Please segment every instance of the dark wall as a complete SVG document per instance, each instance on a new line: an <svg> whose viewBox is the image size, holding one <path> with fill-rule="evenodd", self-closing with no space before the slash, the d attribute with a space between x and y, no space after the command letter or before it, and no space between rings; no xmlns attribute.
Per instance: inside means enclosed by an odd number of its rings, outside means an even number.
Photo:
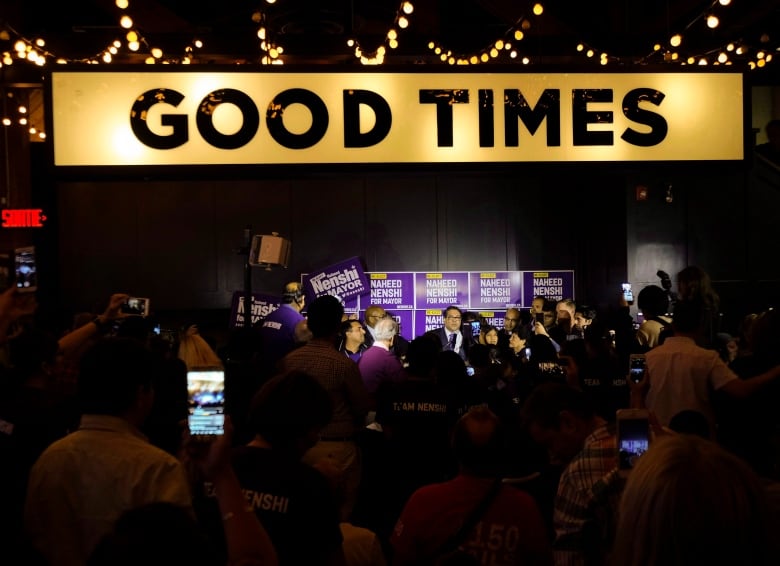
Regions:
<svg viewBox="0 0 780 566"><path fill-rule="evenodd" d="M360 256L369 271L575 269L576 296L592 303L604 302L626 276L626 176L599 169L563 168L549 171L528 167L509 170L380 171L324 174L302 169L270 179L242 180L197 180L69 181L56 184L58 283L59 301L76 309L102 304L112 292L123 291L152 298L154 309L228 309L232 292L243 289L243 258L235 250L242 244L242 230L249 224L255 233L277 232L292 241L291 265L287 268L253 269L253 291L276 293L285 281L351 256Z"/></svg>
<svg viewBox="0 0 780 566"><path fill-rule="evenodd" d="M656 271L661 268L675 278L675 274L687 265L698 265L710 274L715 289L720 296L723 315L722 329L733 333L745 314L777 306L780 295L780 264L776 260L780 255L780 171L750 160L746 165L706 164L657 168L629 174L626 194L628 274L637 291L647 284L660 284ZM648 187L648 200L637 201L635 191L636 184ZM672 185L672 202L666 202L667 188Z"/></svg>

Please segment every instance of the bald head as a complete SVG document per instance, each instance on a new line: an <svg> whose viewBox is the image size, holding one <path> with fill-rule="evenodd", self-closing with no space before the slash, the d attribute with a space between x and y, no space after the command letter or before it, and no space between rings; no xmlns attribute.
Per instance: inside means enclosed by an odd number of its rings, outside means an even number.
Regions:
<svg viewBox="0 0 780 566"><path fill-rule="evenodd" d="M385 310L380 306L375 305L371 305L366 309L365 318L365 324L373 329L376 325L378 321L383 319L387 316Z"/></svg>

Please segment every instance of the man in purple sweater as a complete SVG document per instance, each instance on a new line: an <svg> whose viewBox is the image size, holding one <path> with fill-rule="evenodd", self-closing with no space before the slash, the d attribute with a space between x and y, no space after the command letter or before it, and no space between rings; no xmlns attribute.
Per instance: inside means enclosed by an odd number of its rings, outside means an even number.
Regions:
<svg viewBox="0 0 780 566"><path fill-rule="evenodd" d="M375 340L372 346L364 352L358 363L358 367L367 390L372 398L381 382L389 380L396 381L400 379L404 370L397 357L392 353L391 348L398 329L397 323L390 317L379 319L374 328Z"/></svg>

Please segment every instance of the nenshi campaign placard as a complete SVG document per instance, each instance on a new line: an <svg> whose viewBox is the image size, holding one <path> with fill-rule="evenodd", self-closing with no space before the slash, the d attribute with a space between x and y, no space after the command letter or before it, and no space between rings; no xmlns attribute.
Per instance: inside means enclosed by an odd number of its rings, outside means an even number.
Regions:
<svg viewBox="0 0 780 566"><path fill-rule="evenodd" d="M530 305L535 296L541 296L548 300L559 301L565 298L574 298L574 271L539 271L535 272L529 271L523 272L523 289L524 305Z"/></svg>
<svg viewBox="0 0 780 566"><path fill-rule="evenodd" d="M277 296L253 293L252 296L252 310L251 324L253 327L281 305L281 298ZM244 304L245 298L243 292L237 291L233 294L231 304L230 327L244 326Z"/></svg>
<svg viewBox="0 0 780 566"><path fill-rule="evenodd" d="M416 304L417 309L428 309L445 308L452 305L467 309L469 305L469 272L425 272L415 274Z"/></svg>
<svg viewBox="0 0 780 566"><path fill-rule="evenodd" d="M321 270L310 273L303 277L303 283L307 296L315 298L325 295L333 295L344 301L351 298L369 293L369 283L359 258L354 257L326 267Z"/></svg>
<svg viewBox="0 0 780 566"><path fill-rule="evenodd" d="M387 309L413 309L415 296L414 273L410 272L372 272L368 273L370 285L370 295L361 297L360 302L361 308L364 309L371 305L377 305Z"/></svg>
<svg viewBox="0 0 780 566"><path fill-rule="evenodd" d="M499 309L522 305L522 279L520 271L505 272L470 272L470 308L475 309Z"/></svg>

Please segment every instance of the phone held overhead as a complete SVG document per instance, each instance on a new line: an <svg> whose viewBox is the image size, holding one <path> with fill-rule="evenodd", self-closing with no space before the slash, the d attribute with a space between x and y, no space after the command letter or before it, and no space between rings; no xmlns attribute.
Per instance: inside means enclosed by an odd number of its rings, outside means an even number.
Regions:
<svg viewBox="0 0 780 566"><path fill-rule="evenodd" d="M149 315L150 301L148 298L140 297L129 297L125 303L123 303L120 309L124 314L146 317Z"/></svg>
<svg viewBox="0 0 780 566"><path fill-rule="evenodd" d="M33 292L37 290L37 271L35 247L32 246L15 248L14 253L14 266L15 274L14 278L16 287L19 292Z"/></svg>
<svg viewBox="0 0 780 566"><path fill-rule="evenodd" d="M628 304L633 304L634 300L631 283L624 282L626 283L622 283L622 287L623 297Z"/></svg>
<svg viewBox="0 0 780 566"><path fill-rule="evenodd" d="M190 433L193 437L200 439L207 439L224 434L225 400L224 392L225 388L225 373L223 368L217 367L193 368L187 372L188 406L188 425Z"/></svg>

